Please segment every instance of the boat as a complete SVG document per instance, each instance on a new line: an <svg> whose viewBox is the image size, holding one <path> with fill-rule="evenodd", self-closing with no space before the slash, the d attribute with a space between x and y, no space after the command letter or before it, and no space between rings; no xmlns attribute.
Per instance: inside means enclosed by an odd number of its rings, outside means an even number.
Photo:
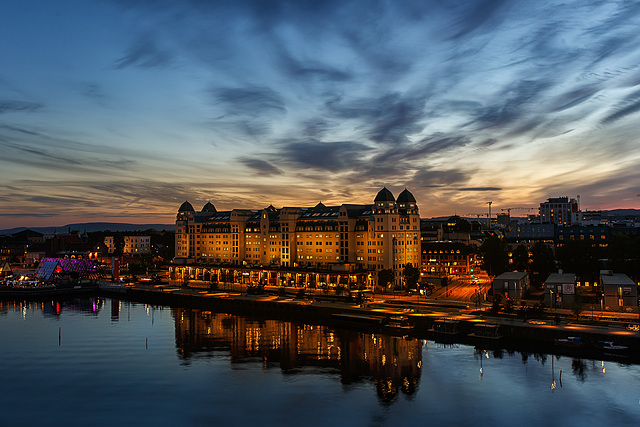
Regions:
<svg viewBox="0 0 640 427"><path fill-rule="evenodd" d="M493 340L491 341L499 340L503 337L500 331L500 324L489 324L481 323L479 324L475 324L473 328L473 332L467 335L469 338L481 340Z"/></svg>
<svg viewBox="0 0 640 427"><path fill-rule="evenodd" d="M629 350L628 346L621 345L617 345L611 341L598 341L595 345L596 348L603 351L605 354L609 354L618 355L625 353Z"/></svg>
<svg viewBox="0 0 640 427"><path fill-rule="evenodd" d="M408 316L400 315L395 316L388 316L383 322L383 330L387 332L396 333L400 333L404 335L408 334L414 330L415 326L411 320Z"/></svg>
<svg viewBox="0 0 640 427"><path fill-rule="evenodd" d="M437 335L444 336L454 337L462 333L459 329L459 321L452 319L444 318L435 320L432 328L427 331Z"/></svg>
<svg viewBox="0 0 640 427"><path fill-rule="evenodd" d="M335 313L330 316L333 320L344 324L355 325L380 326L382 325L385 319L384 317L376 316L372 316L356 314L340 313Z"/></svg>
<svg viewBox="0 0 640 427"><path fill-rule="evenodd" d="M574 348L580 348L585 346L586 344L584 343L580 337L572 336L566 338L554 339L554 341L555 345L563 347Z"/></svg>

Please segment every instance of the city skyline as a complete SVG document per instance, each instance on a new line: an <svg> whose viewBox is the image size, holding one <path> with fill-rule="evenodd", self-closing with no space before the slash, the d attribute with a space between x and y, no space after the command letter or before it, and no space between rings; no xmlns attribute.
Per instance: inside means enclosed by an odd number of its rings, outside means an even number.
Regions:
<svg viewBox="0 0 640 427"><path fill-rule="evenodd" d="M190 1L58 1L28 0L0 5L0 58L0 150L0 229L85 222L173 223L179 204L188 199L197 210L209 200L219 209L328 205L369 202L383 186L397 195L406 187L415 195L422 217L484 213L490 200L494 208L535 207L550 197L581 195L582 209L640 208L638 118L640 110L640 5L624 1L525 2L519 1L424 2Z"/></svg>

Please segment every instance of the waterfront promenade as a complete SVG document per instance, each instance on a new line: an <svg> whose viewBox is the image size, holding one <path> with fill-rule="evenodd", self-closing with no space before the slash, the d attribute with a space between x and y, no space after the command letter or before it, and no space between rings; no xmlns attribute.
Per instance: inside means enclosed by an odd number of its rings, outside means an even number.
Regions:
<svg viewBox="0 0 640 427"><path fill-rule="evenodd" d="M525 343L553 347L554 340L578 335L587 342L610 341L628 346L634 355L640 351L640 332L628 329L629 324L638 324L638 315L627 313L594 313L593 319L586 311L578 322L570 310L546 310L543 316L525 319L512 315L492 315L486 305L478 310L471 301L458 301L442 298L436 299L414 296L386 294L376 294L371 301L360 304L349 302L345 296L330 295L320 291L307 291L299 295L295 288L280 289L267 287L264 293L259 295L248 294L245 287L230 284L214 290L198 285L183 287L167 284L158 285L144 284L118 284L103 282L100 289L112 296L120 296L143 302L165 304L186 304L218 309L309 320L355 327L370 327L375 323L381 325L387 324L390 319L405 319L411 328L387 328L387 332L427 338L438 338L432 331L434 323L445 320L456 323L457 332L446 339L464 342L477 325L487 325L498 326L505 341Z"/></svg>

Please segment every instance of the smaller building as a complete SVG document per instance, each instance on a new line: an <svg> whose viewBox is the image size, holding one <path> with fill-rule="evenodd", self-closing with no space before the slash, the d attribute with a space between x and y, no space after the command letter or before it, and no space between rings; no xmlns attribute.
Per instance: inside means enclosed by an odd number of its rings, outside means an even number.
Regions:
<svg viewBox="0 0 640 427"><path fill-rule="evenodd" d="M13 272L11 267L8 262L4 261L0 261L0 279L4 279L13 275Z"/></svg>
<svg viewBox="0 0 640 427"><path fill-rule="evenodd" d="M130 234L122 236L122 254L127 255L146 255L151 253L151 240L149 235ZM110 236L105 236L104 243L107 246L109 254L113 254L116 250L116 237L112 235Z"/></svg>
<svg viewBox="0 0 640 427"><path fill-rule="evenodd" d="M613 273L611 270L601 271L600 278L600 284L603 295L605 310L620 311L638 311L638 287L636 283L625 274L617 273Z"/></svg>
<svg viewBox="0 0 640 427"><path fill-rule="evenodd" d="M536 243L541 242L551 246L554 244L556 229L555 224L519 224L509 231L506 236L507 245L510 249L514 249L519 245L523 245L528 249L534 246Z"/></svg>
<svg viewBox="0 0 640 427"><path fill-rule="evenodd" d="M472 248L462 243L444 242L422 242L422 270L430 275L442 277L453 275L456 276L468 275L478 269L477 260L477 255Z"/></svg>
<svg viewBox="0 0 640 427"><path fill-rule="evenodd" d="M506 298L516 299L522 299L525 291L529 286L529 276L527 272L506 272L494 278L492 287L494 295L500 294Z"/></svg>
<svg viewBox="0 0 640 427"><path fill-rule="evenodd" d="M573 225L575 226L558 227L556 231L556 243L560 246L570 240L587 240L602 246L606 246L610 242L612 235L611 227L601 225L595 226Z"/></svg>
<svg viewBox="0 0 640 427"><path fill-rule="evenodd" d="M545 302L550 308L569 308L575 299L576 279L575 274L558 272L560 273L551 273L544 282Z"/></svg>

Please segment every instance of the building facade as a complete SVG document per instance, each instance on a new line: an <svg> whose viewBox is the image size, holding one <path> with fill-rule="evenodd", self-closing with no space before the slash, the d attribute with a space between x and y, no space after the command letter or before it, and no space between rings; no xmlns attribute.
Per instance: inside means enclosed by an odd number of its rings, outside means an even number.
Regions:
<svg viewBox="0 0 640 427"><path fill-rule="evenodd" d="M122 252L125 255L147 255L151 253L151 240L149 235L123 235ZM109 254L113 254L116 249L115 236L105 236L104 243L107 246Z"/></svg>
<svg viewBox="0 0 640 427"><path fill-rule="evenodd" d="M560 226L566 226L575 225L580 223L580 219L579 202L575 199L570 199L567 197L559 197L555 198L550 198L545 202L541 203L539 208L540 218L540 222L543 224L554 224Z"/></svg>
<svg viewBox="0 0 640 427"><path fill-rule="evenodd" d="M235 209L219 213L210 201L198 213L187 200L178 209L175 232L176 246L174 263L183 265L195 263L226 264L242 266L272 266L293 267L304 266L325 269L372 270L393 269L398 275L408 262L417 267L420 263L420 221L418 207L414 197L406 188L396 199L388 189L383 188L376 196L372 204L344 204L337 206L326 206L320 203L313 207L285 207L278 209L272 206L261 210Z"/></svg>
<svg viewBox="0 0 640 427"><path fill-rule="evenodd" d="M529 276L527 272L505 272L493 279L493 284L492 284L494 295L500 294L507 298L518 300L523 298L524 292L529 286Z"/></svg>
<svg viewBox="0 0 640 427"><path fill-rule="evenodd" d="M422 271L430 275L437 276L461 276L468 275L480 269L477 260L477 254L468 246L461 243L447 242L423 242L422 247Z"/></svg>
<svg viewBox="0 0 640 427"><path fill-rule="evenodd" d="M575 299L576 287L576 276L572 273L560 273L551 273L544 282L545 302L550 308L570 308Z"/></svg>
<svg viewBox="0 0 640 427"><path fill-rule="evenodd" d="M636 312L638 311L638 285L630 278L626 274L614 273L610 270L601 271L600 278L600 282L605 310Z"/></svg>

